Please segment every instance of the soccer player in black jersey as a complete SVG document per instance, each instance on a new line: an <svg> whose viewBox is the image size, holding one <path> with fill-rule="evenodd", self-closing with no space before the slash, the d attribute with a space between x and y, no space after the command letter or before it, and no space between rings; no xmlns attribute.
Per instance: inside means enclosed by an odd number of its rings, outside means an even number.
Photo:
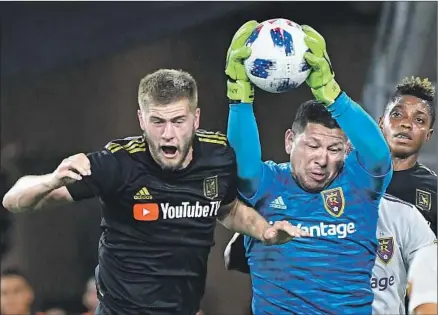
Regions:
<svg viewBox="0 0 438 315"><path fill-rule="evenodd" d="M435 89L427 79L423 79L411 77L403 80L397 87L389 102L385 107L384 114L379 120L379 124L390 147L394 169L393 177L386 192L415 205L429 223L436 236L437 233L437 174L417 161L422 146L431 139L436 112L434 103Z"/></svg>
<svg viewBox="0 0 438 315"><path fill-rule="evenodd" d="M13 212L31 211L60 202L76 201L96 196L100 197L103 207L102 232L98 252L99 265L96 269L96 280L100 303L95 314L137 315L142 314L171 314L194 315L199 309L199 304L204 292L208 257L213 241L216 218L229 229L255 237L267 244L280 244L291 240L293 236L307 235L286 221L275 222L272 226L255 211L237 200L235 154L223 134L198 130L200 111L197 105L197 89L195 81L187 72L161 69L143 78L140 83L138 97L139 105L138 116L143 136L110 141L103 150L88 154L81 153L65 159L53 173L40 176L26 176L20 179L3 198L3 206Z"/></svg>

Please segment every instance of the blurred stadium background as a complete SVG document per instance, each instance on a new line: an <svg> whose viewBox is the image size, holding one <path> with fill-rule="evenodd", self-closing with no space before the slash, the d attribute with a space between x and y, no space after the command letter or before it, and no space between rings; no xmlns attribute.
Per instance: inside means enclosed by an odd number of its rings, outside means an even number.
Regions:
<svg viewBox="0 0 438 315"><path fill-rule="evenodd" d="M178 68L190 71L198 81L200 104L202 111L201 124L204 129L225 131L228 107L225 92L224 57L231 37L243 22L250 19L264 20L282 16L301 24L309 24L323 34L328 44L328 50L340 85L374 117L378 118L394 87L404 76L426 76L437 85L437 2L119 2L1 2L0 6L1 32L1 187L3 194L22 174L51 172L65 156L78 152L92 151L101 147L110 139L139 134L136 114L138 82L145 74L160 68ZM36 304L59 303L72 314L84 311L81 300L87 279L93 275L99 234L100 212L98 201L94 200L36 214L11 216L1 208L1 234L2 268L17 267L27 273L36 293ZM249 278L223 269L222 253L231 234L220 226L216 233L216 244L210 256L209 271L203 309L207 315L247 314L250 293ZM271 95L260 90L256 91L256 109L261 137L264 159L284 160L283 133L290 125L297 105L311 97L310 91L304 86L287 94ZM425 149L420 160L437 171L436 137Z"/></svg>

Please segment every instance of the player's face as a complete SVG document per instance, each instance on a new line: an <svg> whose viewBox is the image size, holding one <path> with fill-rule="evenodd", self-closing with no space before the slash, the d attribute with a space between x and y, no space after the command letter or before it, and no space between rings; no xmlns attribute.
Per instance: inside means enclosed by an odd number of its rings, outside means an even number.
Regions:
<svg viewBox="0 0 438 315"><path fill-rule="evenodd" d="M24 279L18 276L7 276L1 279L1 314L7 315L18 314L27 314L33 301L33 295L32 291Z"/></svg>
<svg viewBox="0 0 438 315"><path fill-rule="evenodd" d="M286 151L290 156L291 169L295 178L302 187L310 192L317 192L323 190L337 175L344 162L348 146L348 142L346 137L342 130L338 128L332 129L327 128L322 125L309 122L302 133L295 135L290 129L286 131L285 140L285 145Z"/></svg>
<svg viewBox="0 0 438 315"><path fill-rule="evenodd" d="M390 104L384 116L380 118L379 125L389 146L393 156L401 158L405 158L419 152L423 144L430 140L433 130L431 127L431 119L427 105L424 101L414 96L405 95L400 97L397 101Z"/></svg>
<svg viewBox="0 0 438 315"><path fill-rule="evenodd" d="M176 170L186 167L192 159L192 143L196 130L199 126L199 120L200 112L199 108L193 111L190 110L189 101L186 97L180 100L166 105L152 105L145 109L140 109L138 113L140 124L146 138L151 154L154 159L163 169L170 170Z"/></svg>

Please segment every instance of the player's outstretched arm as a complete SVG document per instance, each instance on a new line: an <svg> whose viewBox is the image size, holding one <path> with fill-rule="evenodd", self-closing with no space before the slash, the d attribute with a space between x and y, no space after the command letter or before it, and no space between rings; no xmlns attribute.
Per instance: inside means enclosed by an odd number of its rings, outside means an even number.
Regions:
<svg viewBox="0 0 438 315"><path fill-rule="evenodd" d="M324 38L310 26L302 25L303 30L306 34L305 41L311 52L307 52L305 55L306 60L312 68L312 70L306 82L310 87L315 98L324 103L352 143L357 153L359 161L365 170L373 176L381 176L386 174L390 174L391 165L391 158L389 148L376 122L355 102L348 97L345 92L342 92L338 84L334 79L335 75L332 68L329 57L326 50L326 44Z"/></svg>
<svg viewBox="0 0 438 315"><path fill-rule="evenodd" d="M227 85L227 95L230 101L230 107L227 134L230 143L236 153L238 167L239 189L246 197L250 197L256 192L262 173L261 149L258 130L254 113L253 111L254 87L247 76L244 68L243 61L251 55L251 48L245 46L245 43L258 24L258 21L248 21L235 33L227 53L226 68L225 72L228 78Z"/></svg>
<svg viewBox="0 0 438 315"><path fill-rule="evenodd" d="M220 208L218 217L218 221L227 228L232 231L250 236L262 242L267 245L282 244L290 241L295 237L310 236L307 232L297 228L287 221L278 221L271 225L254 209L245 205L244 203L236 199L231 203Z"/></svg>
<svg viewBox="0 0 438 315"><path fill-rule="evenodd" d="M11 212L16 213L34 211L47 206L54 206L74 200L65 186L81 180L83 176L91 175L90 163L85 154L81 153L63 160L62 162L53 173L39 176L25 176L19 179L15 185L6 193L3 199L3 206Z"/></svg>

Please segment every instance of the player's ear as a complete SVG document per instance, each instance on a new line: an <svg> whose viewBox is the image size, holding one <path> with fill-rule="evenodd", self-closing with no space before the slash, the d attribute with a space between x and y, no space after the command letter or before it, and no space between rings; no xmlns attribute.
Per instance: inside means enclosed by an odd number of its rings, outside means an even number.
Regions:
<svg viewBox="0 0 438 315"><path fill-rule="evenodd" d="M285 150L288 155L290 154L292 150L292 146L294 138L295 135L291 129L287 129L285 133Z"/></svg>
<svg viewBox="0 0 438 315"><path fill-rule="evenodd" d="M28 303L31 304L33 303L35 299L35 295L32 288L30 287L29 286L27 291L26 289L26 298Z"/></svg>
<svg viewBox="0 0 438 315"><path fill-rule="evenodd" d="M434 129L431 128L426 135L425 143L426 142L427 142L431 139Z"/></svg>
<svg viewBox="0 0 438 315"><path fill-rule="evenodd" d="M140 126L142 131L145 131L145 128L143 118L143 114L141 109L138 109L137 112L138 117Z"/></svg>
<svg viewBox="0 0 438 315"><path fill-rule="evenodd" d="M200 108L196 108L194 115L195 117L194 126L196 131L199 127L200 123Z"/></svg>
<svg viewBox="0 0 438 315"><path fill-rule="evenodd" d="M381 130L383 131L383 120L384 120L383 116L380 116L378 122L378 124Z"/></svg>

